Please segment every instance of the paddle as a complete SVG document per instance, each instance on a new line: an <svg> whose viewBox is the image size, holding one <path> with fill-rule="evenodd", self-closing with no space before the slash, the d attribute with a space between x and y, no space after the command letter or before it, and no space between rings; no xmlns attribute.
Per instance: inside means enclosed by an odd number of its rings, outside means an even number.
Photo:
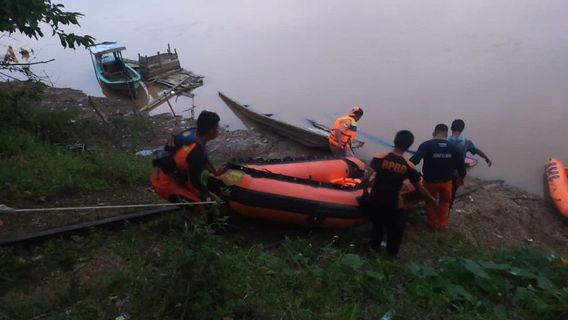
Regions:
<svg viewBox="0 0 568 320"><path fill-rule="evenodd" d="M394 144L386 140L376 136L368 133L358 128L357 133L362 137L376 144L386 146L394 149ZM309 119L306 119L314 126L329 131L329 128L314 121ZM473 166L478 163L475 158L468 156L465 158L470 160L469 166ZM410 150L410 149L406 151L411 154L415 154L417 150ZM325 113L327 118L332 119L333 117L329 114Z"/></svg>
<svg viewBox="0 0 568 320"><path fill-rule="evenodd" d="M357 133L366 139L376 144L381 145L392 148L394 148L393 144L383 139L370 134L366 132L361 130L358 128ZM330 131L330 128L315 121L310 119L306 119L311 125L322 130L329 131ZM413 150L412 150L408 150L407 152L411 154L413 154L417 152Z"/></svg>

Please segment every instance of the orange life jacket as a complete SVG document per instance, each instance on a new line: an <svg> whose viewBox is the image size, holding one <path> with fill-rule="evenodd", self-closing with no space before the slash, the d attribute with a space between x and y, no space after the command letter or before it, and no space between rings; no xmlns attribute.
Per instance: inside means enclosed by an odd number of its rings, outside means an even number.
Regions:
<svg viewBox="0 0 568 320"><path fill-rule="evenodd" d="M176 165L176 169L180 172L183 173L187 173L189 172L189 168L187 162L187 158L195 148L197 144L198 143L194 142L188 145L184 145L177 150L174 155L174 161Z"/></svg>
<svg viewBox="0 0 568 320"><path fill-rule="evenodd" d="M357 135L357 123L355 119L350 115L345 115L336 119L331 130L330 134L328 138L329 144L333 146L338 148L346 145L350 145L352 141L356 139ZM336 133L339 129L342 133L341 142L337 142ZM348 128L342 128L342 123L347 120L348 120L350 124Z"/></svg>

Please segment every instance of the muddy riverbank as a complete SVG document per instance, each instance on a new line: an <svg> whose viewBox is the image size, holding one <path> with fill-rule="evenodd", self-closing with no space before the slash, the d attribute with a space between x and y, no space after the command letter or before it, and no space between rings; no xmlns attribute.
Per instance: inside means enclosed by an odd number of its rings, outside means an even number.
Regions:
<svg viewBox="0 0 568 320"><path fill-rule="evenodd" d="M496 248L503 246L539 246L566 253L568 241L568 226L564 224L560 216L546 199L499 182L492 183L474 178L469 178L463 192L472 192L458 199L450 218L450 229L461 231L467 238L481 247ZM278 158L293 156L318 155L315 152L271 133L259 129L231 131L224 127L218 139L209 144L211 158L219 166L233 157L246 158ZM82 116L102 121L135 116L135 110L128 100L113 100L106 98L89 97L80 91L71 89L47 88L38 107L54 110L78 110ZM61 213L23 214L3 213L0 218L4 222L0 229L3 238L20 234L123 213L118 211L104 212L95 211L87 213L73 212ZM13 208L115 204L152 203L163 201L152 192L149 184L116 192L101 192L70 197L63 196L42 201L10 204ZM153 139L138 140L130 138L131 132L122 132L114 146L118 150L131 153L159 148L170 135L179 131L191 123L193 119L184 119L167 114L158 114L150 117L146 123L151 131ZM409 229L407 236L412 244L420 241L416 236L416 231L425 228L424 210L420 205L410 210Z"/></svg>

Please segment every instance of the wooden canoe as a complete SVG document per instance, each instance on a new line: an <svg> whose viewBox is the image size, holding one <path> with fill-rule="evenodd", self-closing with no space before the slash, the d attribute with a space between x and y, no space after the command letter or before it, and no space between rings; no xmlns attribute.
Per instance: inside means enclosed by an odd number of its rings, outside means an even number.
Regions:
<svg viewBox="0 0 568 320"><path fill-rule="evenodd" d="M266 114L254 109L247 105L243 105L233 100L219 92L219 96L227 105L230 109L238 115L241 115L269 129L274 132L297 142L309 148L324 149L329 149L328 141L329 129L327 126L311 121L305 120L299 125L293 125L277 119L274 114ZM363 145L361 141L355 140L353 143L353 148L357 148Z"/></svg>

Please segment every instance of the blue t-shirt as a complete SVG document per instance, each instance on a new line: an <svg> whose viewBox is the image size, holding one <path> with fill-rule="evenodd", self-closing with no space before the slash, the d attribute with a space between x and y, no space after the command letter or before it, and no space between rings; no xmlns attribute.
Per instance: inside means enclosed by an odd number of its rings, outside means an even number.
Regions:
<svg viewBox="0 0 568 320"><path fill-rule="evenodd" d="M450 136L448 139L449 142L454 145L454 146L460 153L465 158L468 152L472 154L472 155L476 155L477 153L477 149L473 142L470 140L462 136Z"/></svg>

